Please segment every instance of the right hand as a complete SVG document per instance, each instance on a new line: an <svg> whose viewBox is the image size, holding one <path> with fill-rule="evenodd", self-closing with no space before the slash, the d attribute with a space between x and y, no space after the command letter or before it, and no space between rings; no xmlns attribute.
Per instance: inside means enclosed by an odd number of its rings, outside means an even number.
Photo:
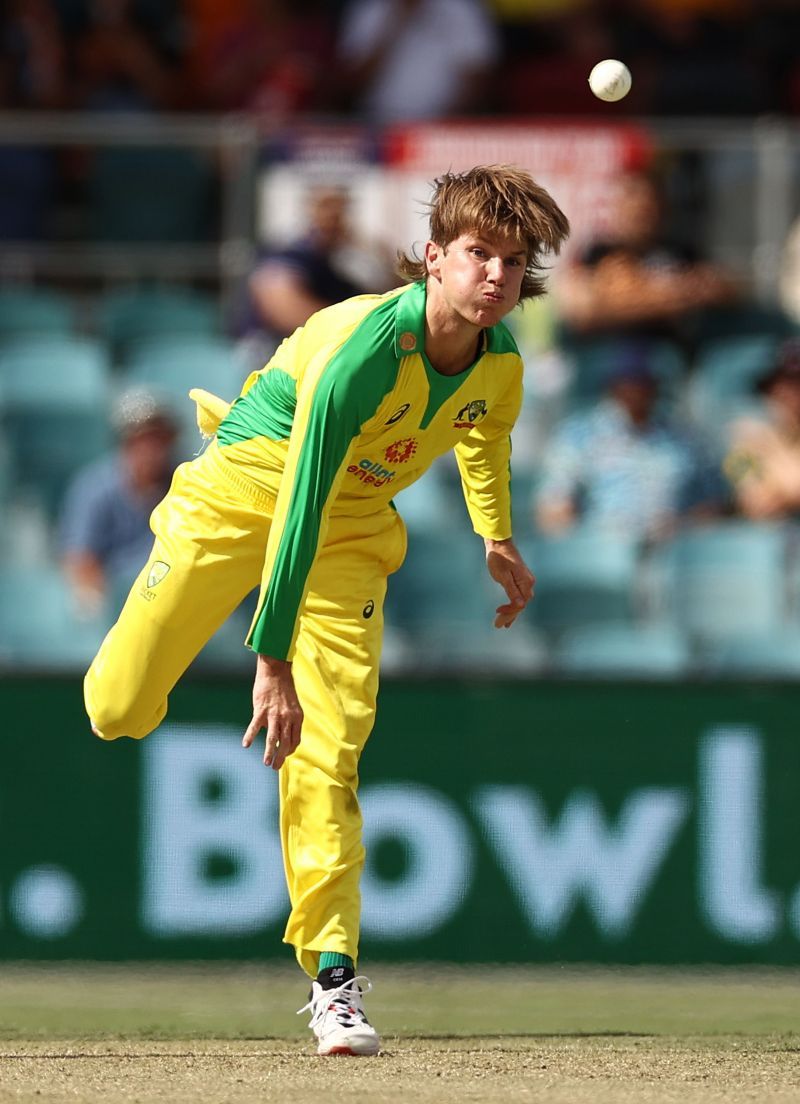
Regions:
<svg viewBox="0 0 800 1104"><path fill-rule="evenodd" d="M249 748L262 729L266 729L264 764L278 771L289 754L295 751L300 742L303 714L294 685L291 663L263 655L258 655L253 691L253 715L242 741L243 747Z"/></svg>

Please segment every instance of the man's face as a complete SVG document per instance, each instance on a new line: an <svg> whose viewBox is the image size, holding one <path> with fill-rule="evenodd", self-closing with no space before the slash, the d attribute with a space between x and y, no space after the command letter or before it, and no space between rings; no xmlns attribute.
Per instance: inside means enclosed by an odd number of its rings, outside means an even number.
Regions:
<svg viewBox="0 0 800 1104"><path fill-rule="evenodd" d="M171 427L156 423L152 425L147 425L126 437L122 444L122 451L129 475L134 486L145 486L162 481L168 477L174 467L173 447L177 436Z"/></svg>
<svg viewBox="0 0 800 1104"><path fill-rule="evenodd" d="M501 320L518 304L526 266L527 252L524 243L511 236L469 232L461 235L444 247L429 241L426 246L426 260L430 277L438 281L444 302L450 310L465 320L479 327L490 327Z"/></svg>
<svg viewBox="0 0 800 1104"><path fill-rule="evenodd" d="M769 396L772 401L782 408L796 421L800 421L800 376L794 373L778 376L769 391Z"/></svg>
<svg viewBox="0 0 800 1104"><path fill-rule="evenodd" d="M657 399L657 389L654 382L642 379L618 379L612 387L611 393L615 400L626 410L633 421L639 423L646 422L650 417Z"/></svg>

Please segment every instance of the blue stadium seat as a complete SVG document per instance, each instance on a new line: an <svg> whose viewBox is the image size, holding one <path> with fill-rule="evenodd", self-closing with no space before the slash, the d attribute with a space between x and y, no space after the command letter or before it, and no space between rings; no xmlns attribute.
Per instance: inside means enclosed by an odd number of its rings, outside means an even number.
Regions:
<svg viewBox="0 0 800 1104"><path fill-rule="evenodd" d="M705 343L698 352L692 377L687 389L687 401L691 415L718 438L728 422L739 413L752 406L755 397L753 384L770 365L780 340L774 335L757 334L722 338Z"/></svg>
<svg viewBox="0 0 800 1104"><path fill-rule="evenodd" d="M564 635L556 650L556 668L562 672L577 675L648 677L665 677L686 674L691 664L691 652L688 640L676 627L669 625L648 625L640 627L610 624L589 626L575 629Z"/></svg>
<svg viewBox="0 0 800 1104"><path fill-rule="evenodd" d="M191 387L202 387L229 401L237 397L244 381L242 367L232 343L224 338L211 336L181 337L172 336L138 343L132 350L122 370L122 377L126 386L136 384L151 385L184 400Z"/></svg>
<svg viewBox="0 0 800 1104"><path fill-rule="evenodd" d="M186 337L200 337L218 334L220 329L219 307L212 298L188 290L151 287L118 289L106 295L100 307L98 329L117 355L126 355L136 342L171 336Z"/></svg>
<svg viewBox="0 0 800 1104"><path fill-rule="evenodd" d="M78 469L110 447L111 435L108 420L109 386L108 363L104 346L89 339L42 337L15 341L0 349L0 417L9 448L14 488L24 488L40 495L48 510L55 511L68 481Z"/></svg>
<svg viewBox="0 0 800 1104"><path fill-rule="evenodd" d="M182 427L178 453L187 457L197 451L200 441L194 404L188 397L189 390L194 387L202 388L230 402L240 393L244 378L241 362L237 357L232 343L222 337L204 337L167 337L139 343L134 347L120 375L121 386L146 385L172 399L172 408Z"/></svg>
<svg viewBox="0 0 800 1104"><path fill-rule="evenodd" d="M74 330L74 314L71 304L59 294L39 289L15 288L0 289L0 341L6 341L20 337L46 335L68 335Z"/></svg>
<svg viewBox="0 0 800 1104"><path fill-rule="evenodd" d="M102 241L139 243L148 242L197 242L211 239L214 223L213 200L214 178L210 156L189 149L131 147L102 149L95 154L90 168L89 189L93 237Z"/></svg>
<svg viewBox="0 0 800 1104"><path fill-rule="evenodd" d="M424 631L431 625L448 625L459 631L468 631L470 627L484 625L494 607L485 590L486 571L482 541L476 535L437 530L410 533L406 561L399 571L390 577L386 605L386 617L395 627L413 633Z"/></svg>
<svg viewBox="0 0 800 1104"><path fill-rule="evenodd" d="M532 608L535 624L547 630L556 632L579 626L604 622L628 622L634 618L638 563L638 544L632 539L586 528L558 537L537 537L520 540L520 550L537 578L535 601Z"/></svg>
<svg viewBox="0 0 800 1104"><path fill-rule="evenodd" d="M494 606L488 601L480 615L469 622L432 619L409 634L409 654L404 667L405 673L452 675L463 673L499 677L532 675L544 671L548 662L548 652L543 635L532 628L527 610L508 631L493 628Z"/></svg>
<svg viewBox="0 0 800 1104"><path fill-rule="evenodd" d="M101 614L88 618L77 617L69 590L58 568L50 564L42 566L0 565L0 662L9 666L26 666L77 672L85 670L99 646L108 627L106 618Z"/></svg>
<svg viewBox="0 0 800 1104"><path fill-rule="evenodd" d="M737 637L718 642L709 649L703 662L707 673L757 677L800 679L800 629L796 628L778 629L770 633Z"/></svg>
<svg viewBox="0 0 800 1104"><path fill-rule="evenodd" d="M786 622L787 577L786 570L787 533L783 526L732 521L697 527L678 536L654 557L654 567L660 581L664 605L682 628L703 642L712 642L730 638L763 635L778 631Z"/></svg>
<svg viewBox="0 0 800 1104"><path fill-rule="evenodd" d="M568 390L568 403L573 408L595 403L605 390L608 377L615 366L620 363L629 346L617 340L598 339L567 344L565 354L573 366L574 375ZM655 341L643 345L649 366L659 381L661 399L668 404L674 404L678 400L687 372L686 358L675 344L665 341Z"/></svg>

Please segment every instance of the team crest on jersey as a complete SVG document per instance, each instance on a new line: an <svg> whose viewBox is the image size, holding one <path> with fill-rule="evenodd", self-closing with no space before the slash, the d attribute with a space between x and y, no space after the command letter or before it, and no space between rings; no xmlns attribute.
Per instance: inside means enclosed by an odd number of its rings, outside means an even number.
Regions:
<svg viewBox="0 0 800 1104"><path fill-rule="evenodd" d="M416 438L407 438L395 442L391 444L385 449L384 456L387 461L392 463L399 464L407 462L416 453L418 445Z"/></svg>
<svg viewBox="0 0 800 1104"><path fill-rule="evenodd" d="M482 399L470 401L461 408L456 415L453 424L455 428L472 428L476 422L483 418L487 413L487 406L486 401Z"/></svg>
<svg viewBox="0 0 800 1104"><path fill-rule="evenodd" d="M142 597L151 602L156 596L154 589L166 576L170 570L170 565L163 561L155 560L151 566L146 581L145 585L139 592Z"/></svg>
<svg viewBox="0 0 800 1104"><path fill-rule="evenodd" d="M386 426L392 425L401 420L410 409L410 403L405 403L395 411L393 415L385 422Z"/></svg>

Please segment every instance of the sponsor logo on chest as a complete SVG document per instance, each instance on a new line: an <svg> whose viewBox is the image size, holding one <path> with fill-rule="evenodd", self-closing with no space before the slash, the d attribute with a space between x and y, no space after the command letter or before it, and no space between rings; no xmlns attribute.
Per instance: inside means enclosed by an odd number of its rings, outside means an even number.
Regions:
<svg viewBox="0 0 800 1104"><path fill-rule="evenodd" d="M395 441L384 449L382 461L375 461L370 458L365 458L348 466L347 472L359 479L364 485L371 485L378 488L393 481L397 473L395 469L384 466L386 462L393 465L399 465L408 462L416 452L418 447L418 442L416 438L410 437Z"/></svg>

